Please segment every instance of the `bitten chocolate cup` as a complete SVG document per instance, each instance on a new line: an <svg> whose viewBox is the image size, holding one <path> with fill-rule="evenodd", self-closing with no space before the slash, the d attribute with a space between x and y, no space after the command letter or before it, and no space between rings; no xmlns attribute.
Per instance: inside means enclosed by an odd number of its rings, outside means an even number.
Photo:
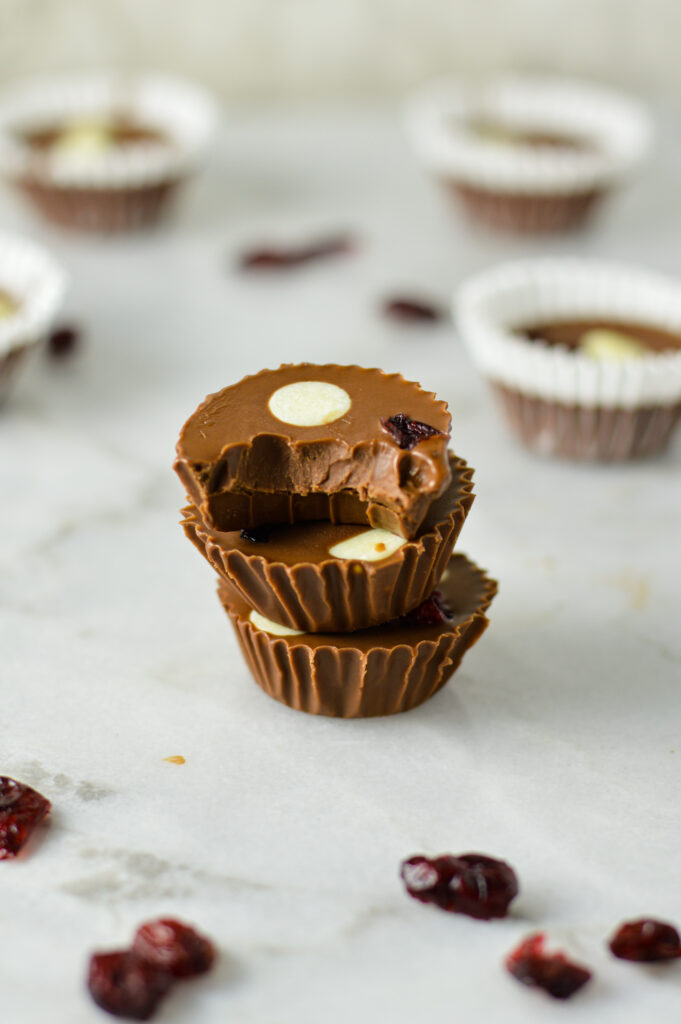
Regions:
<svg viewBox="0 0 681 1024"><path fill-rule="evenodd" d="M268 695L294 709L310 713L347 718L379 716L406 711L426 701L446 683L459 666L465 653L479 638L489 623L486 614L498 585L462 554L454 554L434 596L406 617L381 626L353 633L325 634L295 633L258 617L226 580L220 583L218 593L234 627L242 652L256 682ZM445 605L450 616L443 620L439 612Z"/></svg>
<svg viewBox="0 0 681 1024"><path fill-rule="evenodd" d="M290 628L307 632L340 632L360 630L402 616L421 603L437 585L473 501L472 469L462 460L450 455L452 479L447 491L433 503L418 535L412 542L383 531L321 521L263 528L249 539L238 532L222 533L206 528L193 505L184 510L184 532L220 575L234 586L243 600L261 615Z"/></svg>
<svg viewBox="0 0 681 1024"><path fill-rule="evenodd" d="M174 467L205 524L224 532L266 524L322 519L345 523L367 524L411 538L417 533L433 500L443 493L450 480L447 447L452 422L446 404L404 377L358 366L288 364L247 377L207 398L186 422L180 434Z"/></svg>

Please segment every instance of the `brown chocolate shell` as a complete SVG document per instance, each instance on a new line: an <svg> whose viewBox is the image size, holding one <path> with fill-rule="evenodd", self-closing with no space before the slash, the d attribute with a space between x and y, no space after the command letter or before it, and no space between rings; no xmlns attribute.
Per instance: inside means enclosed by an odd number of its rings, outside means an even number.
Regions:
<svg viewBox="0 0 681 1024"><path fill-rule="evenodd" d="M433 500L443 492L449 482L447 451L451 420L446 404L400 375L354 366L320 365L305 363L263 371L208 397L183 426L178 443L175 468L205 524L224 532L268 523L320 518L384 528L408 538L415 536ZM318 381L342 389L350 399L350 407L328 423L301 426L284 421L273 414L268 402L281 388ZM396 436L385 423L403 415L430 433L414 439Z"/></svg>
<svg viewBox="0 0 681 1024"><path fill-rule="evenodd" d="M444 570L473 500L472 469L463 461L450 453L451 482L444 494L433 503L417 537L380 561L335 558L329 554L329 547L365 531L354 525L340 525L322 521L267 528L267 541L243 539L239 532L220 533L205 526L193 505L183 511L185 533L220 575L233 585L245 603L270 620L304 632L342 632L359 630L397 618L421 603L432 592Z"/></svg>
<svg viewBox="0 0 681 1024"><path fill-rule="evenodd" d="M630 408L569 405L527 394L494 382L490 382L511 431L525 446L541 454L584 460L605 461L624 461L659 455L665 450L675 429L681 418L681 403Z"/></svg>
<svg viewBox="0 0 681 1024"><path fill-rule="evenodd" d="M176 180L142 186L123 186L119 188L73 187L63 187L33 179L25 179L17 182L19 188L47 220L64 228L95 233L112 234L146 228L154 225L161 220L171 202L178 185Z"/></svg>
<svg viewBox="0 0 681 1024"><path fill-rule="evenodd" d="M272 697L295 709L310 713L348 718L386 715L408 710L427 700L445 684L459 665L465 653L477 640L489 624L485 614L497 590L497 584L463 555L457 554L452 557L439 589L451 613L451 619L435 624L422 624L401 620L351 634L307 634L275 636L253 625L249 619L251 610L228 583L221 581L218 593L235 629L243 654L256 682Z"/></svg>
<svg viewBox="0 0 681 1024"><path fill-rule="evenodd" d="M570 231L581 227L592 214L606 192L602 189L594 189L583 192L559 194L505 193L475 187L458 182L446 183L471 219L492 228L519 234L535 234Z"/></svg>

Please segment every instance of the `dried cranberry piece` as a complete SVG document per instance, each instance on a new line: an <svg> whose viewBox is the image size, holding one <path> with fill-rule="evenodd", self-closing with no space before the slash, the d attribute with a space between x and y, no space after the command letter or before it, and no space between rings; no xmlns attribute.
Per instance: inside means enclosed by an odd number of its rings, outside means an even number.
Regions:
<svg viewBox="0 0 681 1024"><path fill-rule="evenodd" d="M51 332L48 338L48 351L51 356L58 359L70 355L78 346L80 339L80 331L74 325L62 325Z"/></svg>
<svg viewBox="0 0 681 1024"><path fill-rule="evenodd" d="M590 980L592 974L588 969L569 960L565 954L559 951L548 955L545 951L545 934L535 933L524 940L506 957L505 966L512 975L523 984L541 988L554 998L564 1000L570 998Z"/></svg>
<svg viewBox="0 0 681 1024"><path fill-rule="evenodd" d="M398 444L401 449L411 449L424 439L443 434L443 432L426 423L412 419L405 413L399 413L387 418L380 418L381 425L393 438Z"/></svg>
<svg viewBox="0 0 681 1024"><path fill-rule="evenodd" d="M15 857L21 850L38 824L51 809L51 803L35 789L8 777L0 776L0 860Z"/></svg>
<svg viewBox="0 0 681 1024"><path fill-rule="evenodd" d="M639 919L623 923L609 942L609 948L616 957L626 960L641 962L653 962L681 958L681 938L677 930L670 924L653 919Z"/></svg>
<svg viewBox="0 0 681 1024"><path fill-rule="evenodd" d="M339 235L301 246L284 248L274 247L264 247L247 251L240 256L239 264L241 268L246 270L255 269L288 269L320 259L351 252L354 248L354 241L349 235Z"/></svg>
<svg viewBox="0 0 681 1024"><path fill-rule="evenodd" d="M188 978L207 972L213 965L215 958L215 949L211 941L197 932L189 926L172 919L162 919L143 924L138 930L133 941L132 951L149 963L168 972L175 978Z"/></svg>
<svg viewBox="0 0 681 1024"><path fill-rule="evenodd" d="M415 322L434 323L443 320L443 311L435 305L418 299L403 297L394 297L383 301L383 313L390 318L404 322Z"/></svg>
<svg viewBox="0 0 681 1024"><path fill-rule="evenodd" d="M96 1004L113 1015L136 1020L146 1020L151 1017L172 983L172 978L169 972L142 958L133 951L124 951L96 953L91 957L87 982L88 988Z"/></svg>
<svg viewBox="0 0 681 1024"><path fill-rule="evenodd" d="M401 622L407 626L426 626L443 624L451 621L453 616L441 591L435 589L429 597L418 606L402 617Z"/></svg>
<svg viewBox="0 0 681 1024"><path fill-rule="evenodd" d="M506 862L477 853L458 855L443 855L433 858L417 855L403 862L401 869L401 875L409 895L425 903L432 903L449 912L462 913L475 918L485 920L505 917L511 902L519 892L517 876L511 867Z"/></svg>
<svg viewBox="0 0 681 1024"><path fill-rule="evenodd" d="M270 537L270 528L266 526L261 526L257 527L251 527L240 530L240 537L253 543L265 543L269 541Z"/></svg>

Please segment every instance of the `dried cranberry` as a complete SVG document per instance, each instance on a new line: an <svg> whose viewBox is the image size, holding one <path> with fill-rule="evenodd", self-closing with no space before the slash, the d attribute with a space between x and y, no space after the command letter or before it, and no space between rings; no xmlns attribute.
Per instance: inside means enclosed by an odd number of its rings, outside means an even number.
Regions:
<svg viewBox="0 0 681 1024"><path fill-rule="evenodd" d="M172 978L169 972L144 959L134 952L128 950L105 953L96 953L91 957L87 985L96 1004L113 1015L136 1020L146 1020L151 1017L172 983Z"/></svg>
<svg viewBox="0 0 681 1024"><path fill-rule="evenodd" d="M78 346L80 338L80 332L75 326L69 325L63 325L53 330L48 337L48 351L51 356L55 358L62 358L71 354Z"/></svg>
<svg viewBox="0 0 681 1024"><path fill-rule="evenodd" d="M215 958L215 950L211 941L198 933L192 928L173 919L163 919L143 924L138 930L133 941L132 951L149 963L168 972L175 978L187 978L207 972L213 965Z"/></svg>
<svg viewBox="0 0 681 1024"><path fill-rule="evenodd" d="M21 850L38 824L52 808L50 802L38 792L30 787L8 777L0 776L0 860L15 857Z"/></svg>
<svg viewBox="0 0 681 1024"><path fill-rule="evenodd" d="M549 954L545 952L545 934L535 933L524 940L508 955L505 961L506 968L514 977L525 985L539 987L555 998L563 1000L570 998L589 981L592 975L588 969L569 960L563 952Z"/></svg>
<svg viewBox="0 0 681 1024"><path fill-rule="evenodd" d="M269 541L270 537L270 529L266 526L261 526L257 527L251 527L241 530L240 535L241 539L247 540L253 543L265 543Z"/></svg>
<svg viewBox="0 0 681 1024"><path fill-rule="evenodd" d="M380 418L381 425L393 438L398 444L401 449L411 449L424 439L443 434L443 432L426 423L411 419L404 413L399 413L387 418Z"/></svg>
<svg viewBox="0 0 681 1024"><path fill-rule="evenodd" d="M281 248L275 247L266 247L253 249L246 252L240 257L239 264L242 269L288 269L317 260L350 252L354 247L353 239L347 235L341 235L296 247Z"/></svg>
<svg viewBox="0 0 681 1024"><path fill-rule="evenodd" d="M652 919L640 919L623 923L609 942L609 948L616 957L630 961L649 962L662 961L681 957L681 939L677 930L670 924Z"/></svg>
<svg viewBox="0 0 681 1024"><path fill-rule="evenodd" d="M423 626L438 625L450 622L453 616L441 591L435 589L429 597L418 606L402 617L403 624L407 626Z"/></svg>
<svg viewBox="0 0 681 1024"><path fill-rule="evenodd" d="M401 875L409 895L425 903L432 903L449 912L462 913L475 918L486 920L505 917L511 902L518 893L518 882L515 872L507 863L481 854L470 853L459 855L443 855L433 858L418 855L404 861L401 867Z"/></svg>
<svg viewBox="0 0 681 1024"><path fill-rule="evenodd" d="M434 323L443 320L443 311L434 304L411 298L403 297L395 297L384 301L383 308L384 314L390 318L404 322L427 322Z"/></svg>

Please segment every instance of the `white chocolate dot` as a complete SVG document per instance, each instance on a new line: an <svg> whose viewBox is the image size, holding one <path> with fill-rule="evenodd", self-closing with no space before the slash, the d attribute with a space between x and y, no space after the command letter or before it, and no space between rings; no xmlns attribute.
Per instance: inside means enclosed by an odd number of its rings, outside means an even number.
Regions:
<svg viewBox="0 0 681 1024"><path fill-rule="evenodd" d="M328 553L333 557L343 559L351 559L365 561L378 561L388 557L406 543L406 539L386 530L375 528L360 533L331 547Z"/></svg>
<svg viewBox="0 0 681 1024"><path fill-rule="evenodd" d="M646 355L648 351L644 345L635 338L627 333L605 328L597 328L586 331L580 338L580 349L582 353L593 359L621 362L633 358L640 358Z"/></svg>
<svg viewBox="0 0 681 1024"><path fill-rule="evenodd" d="M314 426L331 423L346 414L352 405L348 392L333 384L321 381L299 381L280 388L271 395L267 406L274 417L283 422L298 426Z"/></svg>
<svg viewBox="0 0 681 1024"><path fill-rule="evenodd" d="M17 308L12 299L7 296L5 296L0 293L0 319L9 318L15 313Z"/></svg>
<svg viewBox="0 0 681 1024"><path fill-rule="evenodd" d="M69 153L87 155L100 153L108 149L112 144L112 139L109 123L103 118L94 118L75 120L64 127L56 142L56 148L60 153L65 154Z"/></svg>
<svg viewBox="0 0 681 1024"><path fill-rule="evenodd" d="M297 630L284 626L266 618L255 610L252 610L249 617L251 624L257 628L270 634L277 636L287 636L302 635L302 631Z"/></svg>

